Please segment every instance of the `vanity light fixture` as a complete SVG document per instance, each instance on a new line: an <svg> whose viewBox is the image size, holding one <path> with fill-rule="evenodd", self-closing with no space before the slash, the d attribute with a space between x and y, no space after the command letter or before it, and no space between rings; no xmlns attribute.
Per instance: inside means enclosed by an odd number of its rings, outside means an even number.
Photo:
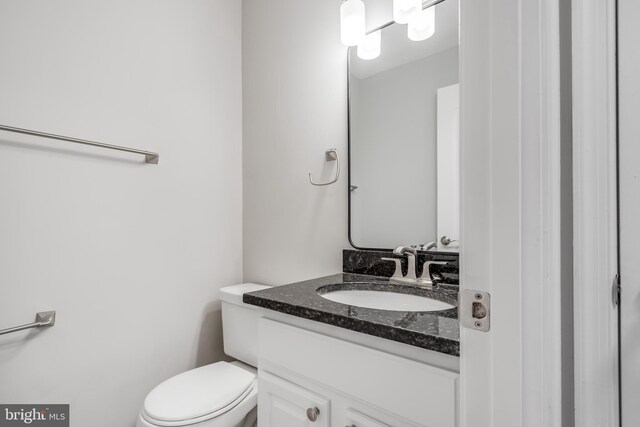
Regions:
<svg viewBox="0 0 640 427"><path fill-rule="evenodd" d="M344 45L349 46L357 46L364 38L366 33L365 20L365 5L363 0L344 0L340 8L341 28L341 40Z"/></svg>
<svg viewBox="0 0 640 427"><path fill-rule="evenodd" d="M378 57L381 52L381 29L389 24L374 32L367 34L365 22L365 5L363 0L343 0L340 10L341 26L341 42L347 46L357 46L357 56L364 60L370 60ZM423 0L393 0L393 14L394 22L401 24L408 24L407 31L408 38L413 41L423 41L435 35L435 5L444 0L438 0L431 2L432 6L423 9Z"/></svg>
<svg viewBox="0 0 640 427"><path fill-rule="evenodd" d="M370 60L376 58L380 55L381 51L381 29L373 32L366 35L362 41L357 47L357 53L358 57L364 60Z"/></svg>
<svg viewBox="0 0 640 427"><path fill-rule="evenodd" d="M433 6L419 12L411 17L408 23L408 39L415 41L422 41L427 39L434 35L435 31L435 7Z"/></svg>
<svg viewBox="0 0 640 427"><path fill-rule="evenodd" d="M422 0L393 0L393 18L395 22L400 24L404 24L408 23L413 16L422 10Z"/></svg>

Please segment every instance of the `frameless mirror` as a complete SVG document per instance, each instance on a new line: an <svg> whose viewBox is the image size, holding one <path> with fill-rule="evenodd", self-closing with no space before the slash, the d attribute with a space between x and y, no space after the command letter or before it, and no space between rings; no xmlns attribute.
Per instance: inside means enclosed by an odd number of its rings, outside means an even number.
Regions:
<svg viewBox="0 0 640 427"><path fill-rule="evenodd" d="M356 48L349 48L349 237L353 247L387 249L402 245L420 245L420 249L457 251L459 232L459 161L458 157L459 111L459 55L458 2L449 0L435 6L435 33L424 41L412 41L407 37L408 25L390 24L381 29L381 52L377 58L366 60L359 58ZM435 241L437 246L427 245Z"/></svg>

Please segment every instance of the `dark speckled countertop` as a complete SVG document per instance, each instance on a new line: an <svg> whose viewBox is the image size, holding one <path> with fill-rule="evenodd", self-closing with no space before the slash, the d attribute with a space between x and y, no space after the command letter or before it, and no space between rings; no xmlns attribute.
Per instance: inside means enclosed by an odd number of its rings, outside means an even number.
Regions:
<svg viewBox="0 0 640 427"><path fill-rule="evenodd" d="M349 273L341 273L329 276L244 294L243 299L245 303L284 313L415 346L450 355L459 356L459 327L456 308L432 312L415 312L380 310L351 306L331 301L320 296L333 288L342 290L361 289L389 290L397 292L421 295L456 305L457 286L443 285L433 290L423 289L407 285L390 283L387 278Z"/></svg>

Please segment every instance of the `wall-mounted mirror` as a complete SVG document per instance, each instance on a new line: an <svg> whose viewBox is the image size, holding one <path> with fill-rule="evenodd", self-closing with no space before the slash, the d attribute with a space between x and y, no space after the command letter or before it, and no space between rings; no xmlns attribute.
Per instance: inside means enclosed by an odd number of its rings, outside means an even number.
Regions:
<svg viewBox="0 0 640 427"><path fill-rule="evenodd" d="M459 119L459 36L458 1L448 0L435 6L435 33L424 41L412 41L407 36L407 25L389 24L381 30L381 53L377 58L365 60L358 57L356 48L349 48L349 236L353 247L385 249L403 245L421 245L436 242L435 250L457 250L459 234L459 179L458 136Z"/></svg>

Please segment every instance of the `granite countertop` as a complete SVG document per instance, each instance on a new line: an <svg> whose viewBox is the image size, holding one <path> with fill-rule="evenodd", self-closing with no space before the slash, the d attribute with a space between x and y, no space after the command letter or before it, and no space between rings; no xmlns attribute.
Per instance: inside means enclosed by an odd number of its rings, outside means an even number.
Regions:
<svg viewBox="0 0 640 427"><path fill-rule="evenodd" d="M244 294L243 299L245 303L287 314L324 323L450 355L459 356L459 327L456 308L433 312L407 312L373 309L351 306L331 301L319 295L338 287L342 290L361 289L390 290L397 292L420 295L456 304L458 286L443 285L433 290L423 289L408 285L390 283L388 278L350 273L342 273Z"/></svg>

